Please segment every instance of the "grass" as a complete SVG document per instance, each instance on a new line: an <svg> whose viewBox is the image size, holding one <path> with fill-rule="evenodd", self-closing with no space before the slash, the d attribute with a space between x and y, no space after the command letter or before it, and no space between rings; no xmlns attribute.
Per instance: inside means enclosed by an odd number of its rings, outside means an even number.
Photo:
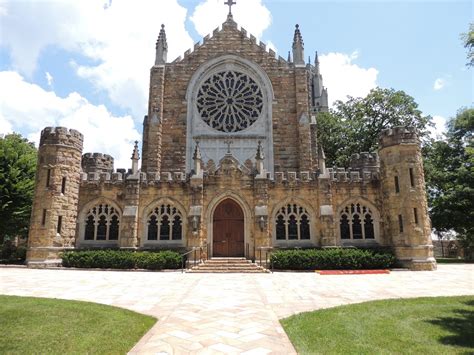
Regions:
<svg viewBox="0 0 474 355"><path fill-rule="evenodd" d="M0 296L0 354L126 354L138 341L156 322L155 318L115 307L86 302L11 296Z"/></svg>
<svg viewBox="0 0 474 355"><path fill-rule="evenodd" d="M299 314L282 320L282 325L299 354L474 354L474 296L463 296L461 297L443 297L389 300L369 302L332 308Z"/></svg>

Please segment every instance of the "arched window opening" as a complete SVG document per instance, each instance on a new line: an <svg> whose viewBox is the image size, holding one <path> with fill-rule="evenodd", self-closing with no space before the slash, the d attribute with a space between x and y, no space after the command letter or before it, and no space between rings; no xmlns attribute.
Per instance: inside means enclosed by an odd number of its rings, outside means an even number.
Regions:
<svg viewBox="0 0 474 355"><path fill-rule="evenodd" d="M375 239L374 215L371 209L364 205L358 203L345 206L339 213L340 217L339 223L340 231L340 238L344 240L358 240Z"/></svg>
<svg viewBox="0 0 474 355"><path fill-rule="evenodd" d="M281 215L280 214L277 218L276 223L276 239L279 240L285 240L286 238L286 231L284 217Z"/></svg>
<svg viewBox="0 0 474 355"><path fill-rule="evenodd" d="M303 240L310 240L310 224L309 213L305 208L295 204L288 204L285 206L280 208L276 215L275 226L276 240L290 240L294 241Z"/></svg>
<svg viewBox="0 0 474 355"><path fill-rule="evenodd" d="M182 213L175 207L169 204L162 204L162 205L155 207L149 215L147 220L148 228L147 241L154 241L158 240L158 235L160 241L178 241L183 239L183 220Z"/></svg>
<svg viewBox="0 0 474 355"><path fill-rule="evenodd" d="M119 222L118 217L117 215L113 215L111 220L109 230L109 240L118 240L119 228Z"/></svg>
<svg viewBox="0 0 474 355"><path fill-rule="evenodd" d="M341 239L350 239L350 228L348 219L346 214L342 214L340 221L340 231Z"/></svg>
<svg viewBox="0 0 474 355"><path fill-rule="evenodd" d="M89 241L98 241L119 240L119 230L120 218L119 214L114 207L110 206L107 204L100 204L91 208L86 215L84 231L84 240Z"/></svg>
<svg viewBox="0 0 474 355"><path fill-rule="evenodd" d="M154 215L152 215L149 220L148 225L148 240L157 240L158 230L158 226L157 217Z"/></svg>

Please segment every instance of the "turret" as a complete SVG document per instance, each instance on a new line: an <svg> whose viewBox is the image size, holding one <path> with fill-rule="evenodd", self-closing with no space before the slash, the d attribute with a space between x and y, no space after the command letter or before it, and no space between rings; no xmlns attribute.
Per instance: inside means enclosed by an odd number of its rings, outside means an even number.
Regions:
<svg viewBox="0 0 474 355"><path fill-rule="evenodd" d="M379 153L381 169L382 197L384 202L382 216L385 236L392 239L391 243L394 247L397 258L401 264L415 270L436 270L436 262L433 256L433 248L430 236L431 230L426 197L423 164L421 152L420 140L414 127L395 127L382 132L379 138Z"/></svg>
<svg viewBox="0 0 474 355"><path fill-rule="evenodd" d="M74 246L75 242L76 224L81 168L83 141L83 135L75 130L62 127L47 127L41 133L38 155L38 160L35 189L28 242L27 263L29 267L42 267L50 265L56 265L60 263L59 253Z"/></svg>
<svg viewBox="0 0 474 355"><path fill-rule="evenodd" d="M155 66L163 65L166 63L167 59L167 54L168 48L166 36L165 27L162 23L161 28L156 44L156 49Z"/></svg>
<svg viewBox="0 0 474 355"><path fill-rule="evenodd" d="M296 24L292 47L293 55L293 61L296 67L297 66L303 66L305 65L304 56L304 44L301 33L299 29L299 25L297 24Z"/></svg>

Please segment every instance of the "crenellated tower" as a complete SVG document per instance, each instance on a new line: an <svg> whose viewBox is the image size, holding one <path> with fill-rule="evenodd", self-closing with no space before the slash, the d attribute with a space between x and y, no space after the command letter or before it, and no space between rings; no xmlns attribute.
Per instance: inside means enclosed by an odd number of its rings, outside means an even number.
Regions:
<svg viewBox="0 0 474 355"><path fill-rule="evenodd" d="M29 267L42 267L60 263L59 254L66 249L74 247L75 243L76 225L80 179L81 175L81 163L83 144L83 135L78 131L61 127L47 127L41 133L38 155L38 160L35 189L28 242L27 263Z"/></svg>
<svg viewBox="0 0 474 355"><path fill-rule="evenodd" d="M436 270L436 262L433 256L433 248L430 236L431 230L426 197L423 164L421 152L420 140L414 127L395 127L382 132L379 138L379 154L380 158L383 206L382 215L385 233L391 239L397 258L403 265L415 270Z"/></svg>

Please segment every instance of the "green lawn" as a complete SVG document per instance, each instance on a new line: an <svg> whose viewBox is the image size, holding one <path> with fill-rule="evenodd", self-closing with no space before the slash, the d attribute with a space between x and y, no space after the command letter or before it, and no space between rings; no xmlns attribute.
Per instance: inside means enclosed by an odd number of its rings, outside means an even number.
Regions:
<svg viewBox="0 0 474 355"><path fill-rule="evenodd" d="M282 325L299 354L474 354L474 296L464 296L462 297L444 297L407 299L376 301L338 307L300 314L281 320Z"/></svg>
<svg viewBox="0 0 474 355"><path fill-rule="evenodd" d="M474 260L461 259L453 258L436 258L437 263L444 264L450 264L455 263L457 264L474 263Z"/></svg>
<svg viewBox="0 0 474 355"><path fill-rule="evenodd" d="M155 318L119 308L92 303L75 301L11 296L0 296L0 354L126 354L138 341L156 322Z"/></svg>

